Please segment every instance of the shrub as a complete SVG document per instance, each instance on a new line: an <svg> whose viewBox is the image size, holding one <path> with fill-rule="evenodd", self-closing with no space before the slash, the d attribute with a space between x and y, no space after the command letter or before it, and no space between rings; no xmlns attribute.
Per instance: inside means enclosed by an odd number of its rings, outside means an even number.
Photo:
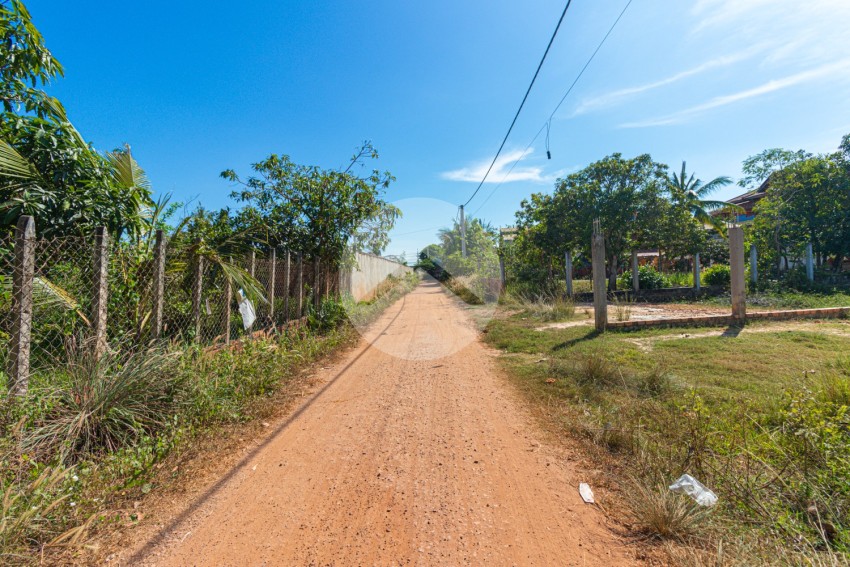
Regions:
<svg viewBox="0 0 850 567"><path fill-rule="evenodd" d="M660 289L670 287L670 282L668 278L659 272L652 266L645 265L639 267L638 271L639 283L640 288L648 290L655 289ZM621 285L626 289L632 288L632 274L631 270L627 270L620 278Z"/></svg>
<svg viewBox="0 0 850 567"><path fill-rule="evenodd" d="M706 285L728 287L731 281L731 269L728 265L716 264L704 270L702 274L702 282Z"/></svg>
<svg viewBox="0 0 850 567"><path fill-rule="evenodd" d="M39 454L57 454L61 462L73 462L86 455L95 454L104 450L111 452L135 443L143 436L153 434L167 426L176 408L176 392L180 384L179 373L175 372L178 354L160 349L151 349L129 354L109 350L97 359L87 347L69 355L63 378L47 386L45 397L52 400L51 409L21 437L23 451Z"/></svg>
<svg viewBox="0 0 850 567"><path fill-rule="evenodd" d="M704 508L693 502L687 496L671 493L666 486L647 487L639 481L633 481L630 497L631 507L637 523L643 531L654 537L682 539L687 536L694 534L699 526L708 516L710 508Z"/></svg>
<svg viewBox="0 0 850 567"><path fill-rule="evenodd" d="M332 298L328 298L322 300L318 308L314 306L312 300L308 308L307 320L310 328L318 332L323 333L327 332L337 327L342 324L346 317L346 312L345 307L342 301Z"/></svg>

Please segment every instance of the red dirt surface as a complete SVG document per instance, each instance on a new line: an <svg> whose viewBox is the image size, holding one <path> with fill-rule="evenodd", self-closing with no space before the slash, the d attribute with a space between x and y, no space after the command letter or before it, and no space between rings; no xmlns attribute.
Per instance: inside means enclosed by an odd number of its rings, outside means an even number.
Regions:
<svg viewBox="0 0 850 567"><path fill-rule="evenodd" d="M579 477L574 465L536 441L544 436L497 370L493 352L482 346L465 312L431 280L391 307L369 330L357 348L319 374L319 391L291 416L271 425L269 435L254 451L148 541L113 558L110 564L171 566L258 565L633 565L633 552L605 526L605 517L597 507L584 504L578 494Z"/></svg>

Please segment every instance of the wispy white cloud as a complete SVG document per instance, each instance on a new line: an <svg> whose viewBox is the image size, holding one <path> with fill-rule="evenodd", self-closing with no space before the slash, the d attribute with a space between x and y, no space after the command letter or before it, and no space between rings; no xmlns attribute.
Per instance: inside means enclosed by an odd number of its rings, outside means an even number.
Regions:
<svg viewBox="0 0 850 567"><path fill-rule="evenodd" d="M535 166L515 167L508 173L513 163L525 160L534 151L532 147L525 151L519 150L508 152L500 156L495 163L487 179L487 183L511 182L520 181L545 182L550 179L543 176L543 168ZM479 183L484 176L490 164L490 160L478 162L467 167L442 173L442 178L454 181L474 182Z"/></svg>
<svg viewBox="0 0 850 567"><path fill-rule="evenodd" d="M574 112L574 116L584 114L599 109L613 106L631 97L675 83L688 78L714 69L728 66L753 56L764 49L763 43L741 51L737 53L713 59L694 67L657 81L637 86L617 90L598 96L586 99L581 102Z"/></svg>
<svg viewBox="0 0 850 567"><path fill-rule="evenodd" d="M850 43L846 39L847 28L850 21L850 3L846 0L811 0L801 3L797 0L697 0L691 11L696 21L691 33L698 37L709 37L712 41L732 46L745 44L754 40L771 43L771 51L765 59L766 65L795 63L808 65L841 59L850 55Z"/></svg>
<svg viewBox="0 0 850 567"><path fill-rule="evenodd" d="M725 106L819 79L841 73L844 79L848 78L847 73L850 69L850 58L837 62L828 64L779 79L769 81L756 87L728 95L720 96L713 98L708 101L665 116L621 124L621 128L636 128L680 124L711 109Z"/></svg>

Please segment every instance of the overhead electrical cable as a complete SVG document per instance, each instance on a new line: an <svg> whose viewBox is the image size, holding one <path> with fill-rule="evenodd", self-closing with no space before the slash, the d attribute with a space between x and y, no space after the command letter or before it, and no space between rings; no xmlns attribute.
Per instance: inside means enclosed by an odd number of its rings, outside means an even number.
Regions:
<svg viewBox="0 0 850 567"><path fill-rule="evenodd" d="M498 188L503 184L510 175L516 166L527 153L539 136L546 130L548 139L548 126L555 115L565 101L613 31L624 15L634 0L628 0L625 6L606 33L574 80L569 87L546 121L520 155L521 157L515 161L502 179L493 189L481 205L469 216L474 216L493 195Z"/></svg>
<svg viewBox="0 0 850 567"><path fill-rule="evenodd" d="M472 195L463 206L465 207L476 195L483 185L501 153L520 114L550 50L556 36L570 6L572 0L568 0L536 70L519 107L501 144L480 183Z"/></svg>

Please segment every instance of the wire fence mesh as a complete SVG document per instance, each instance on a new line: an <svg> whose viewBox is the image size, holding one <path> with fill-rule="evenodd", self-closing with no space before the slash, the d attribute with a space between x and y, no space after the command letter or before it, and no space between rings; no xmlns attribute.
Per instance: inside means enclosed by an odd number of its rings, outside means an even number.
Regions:
<svg viewBox="0 0 850 567"><path fill-rule="evenodd" d="M258 253L247 257L223 260L213 256L199 256L193 246L169 246L167 242L162 248L162 292L157 284L159 260L155 243L131 245L121 241L109 243L105 249L106 324L104 341L108 348L143 348L160 339L174 344L210 346L241 339L258 330L276 331L304 314L316 288L314 263L293 252L278 250L275 255ZM68 359L96 342L98 334L97 291L102 283L97 271L98 250L95 235L87 237L35 238L32 242L32 322L30 338L29 373L50 372L66 363ZM9 363L16 308L13 282L20 263L16 258L15 236L5 236L0 239L0 353L5 382L11 372ZM237 281L245 283L249 289L242 289Z"/></svg>

